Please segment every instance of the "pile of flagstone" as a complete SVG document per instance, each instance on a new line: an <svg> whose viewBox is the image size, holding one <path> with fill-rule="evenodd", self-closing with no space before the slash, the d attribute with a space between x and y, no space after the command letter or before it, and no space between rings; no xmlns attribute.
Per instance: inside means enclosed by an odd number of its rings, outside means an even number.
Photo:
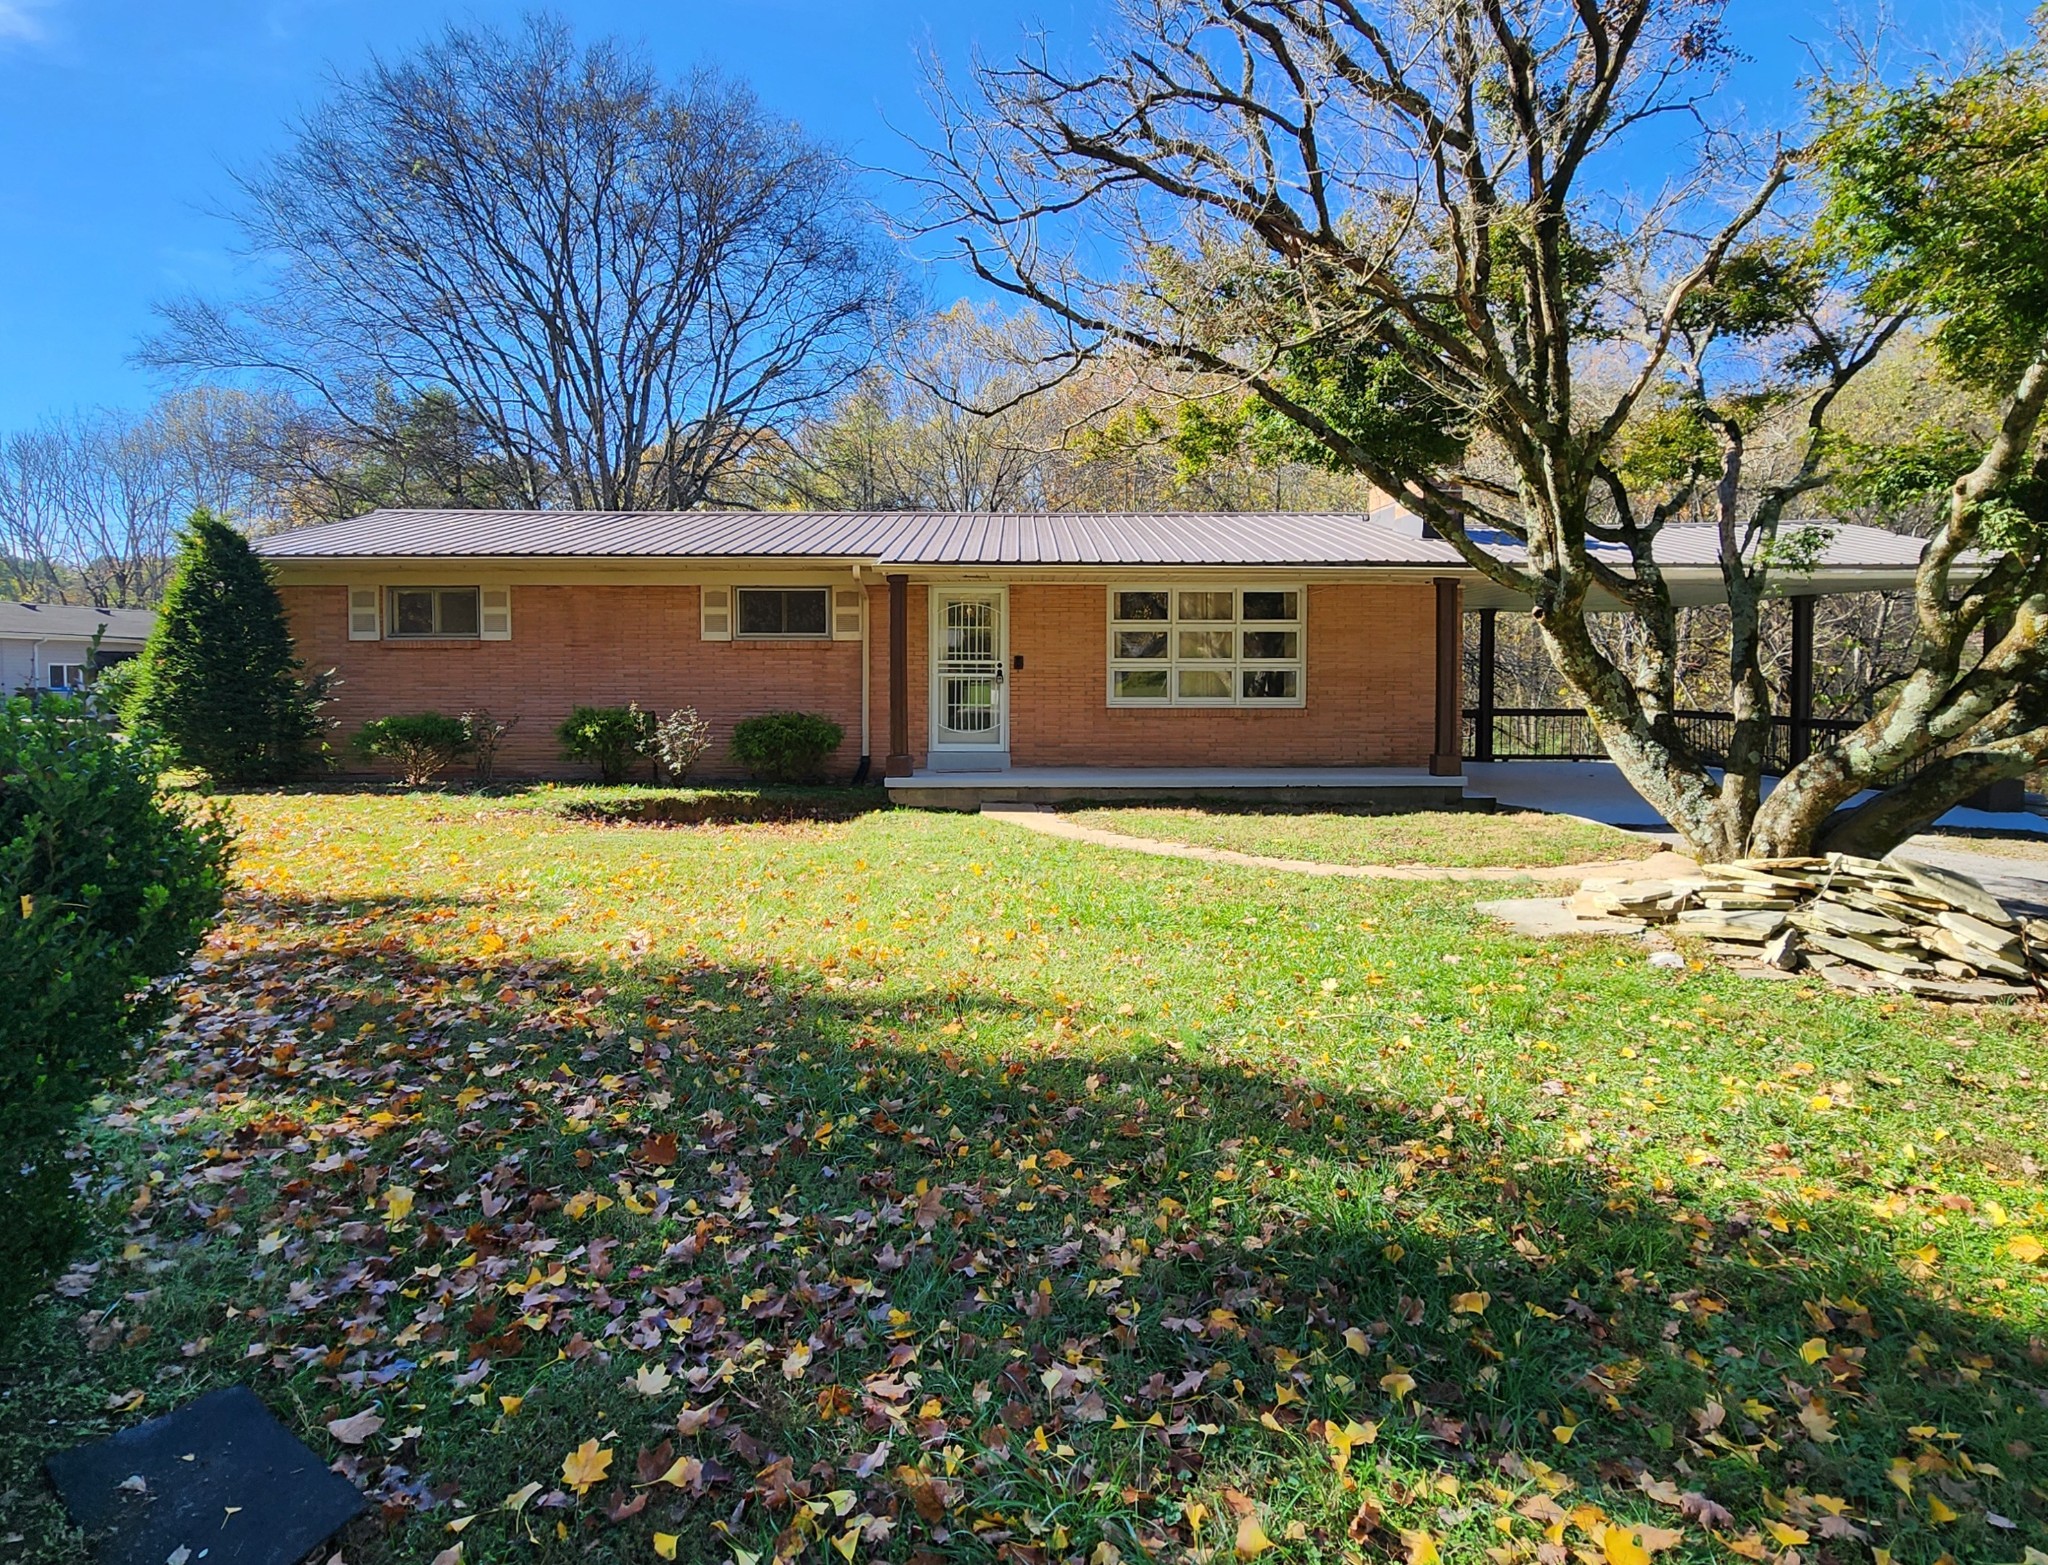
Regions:
<svg viewBox="0 0 2048 1565"><path fill-rule="evenodd" d="M1966 876L1922 864L1833 854L1823 857L1742 860L1656 880L1588 879L1567 905L1579 917L1664 927L1675 934L1703 937L1717 954L1785 972L1808 968L1841 988L1887 987L1933 998L1957 1001L2048 997L2048 920L2015 918L1988 890Z"/></svg>

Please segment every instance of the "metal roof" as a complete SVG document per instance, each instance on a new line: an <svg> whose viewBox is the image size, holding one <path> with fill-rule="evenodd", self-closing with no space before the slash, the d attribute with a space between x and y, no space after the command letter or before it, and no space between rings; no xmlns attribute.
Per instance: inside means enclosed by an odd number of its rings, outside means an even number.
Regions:
<svg viewBox="0 0 2048 1565"><path fill-rule="evenodd" d="M0 600L0 639L17 640L60 639L89 641L103 626L107 642L138 644L147 640L155 621L154 611L133 609L110 609L92 606L36 604Z"/></svg>
<svg viewBox="0 0 2048 1565"><path fill-rule="evenodd" d="M1389 506L1366 513L1198 512L632 512L388 510L260 538L257 552L278 562L415 559L765 559L855 561L878 568L1103 566L1396 567L1465 568L1452 545L1427 534L1414 514ZM1832 536L1818 563L1822 570L1912 571L1924 541L1860 525L1827 523ZM1719 536L1711 526L1671 525L1658 536L1657 558L1668 567L1713 567L1719 562ZM1519 557L1521 547L1503 534L1475 534L1503 559ZM1600 545L1595 551L1626 564L1626 550Z"/></svg>

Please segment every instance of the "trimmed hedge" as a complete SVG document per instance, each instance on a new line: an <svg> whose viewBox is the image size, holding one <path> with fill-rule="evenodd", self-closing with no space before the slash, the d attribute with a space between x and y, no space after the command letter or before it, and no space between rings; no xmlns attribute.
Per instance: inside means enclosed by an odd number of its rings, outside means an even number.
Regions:
<svg viewBox="0 0 2048 1565"><path fill-rule="evenodd" d="M429 712L386 717L367 721L354 737L354 747L367 758L392 762L399 768L403 782L410 786L428 785L474 747L470 724L462 718Z"/></svg>
<svg viewBox="0 0 2048 1565"><path fill-rule="evenodd" d="M786 783L814 782L822 778L826 761L844 740L844 730L839 724L819 715L798 712L777 712L746 719L735 726L730 750L734 760L764 781Z"/></svg>
<svg viewBox="0 0 2048 1565"><path fill-rule="evenodd" d="M46 698L36 705L17 699L0 706L0 996L0 1211L0 1274L23 1298L76 1241L80 1224L63 1152L85 1102L125 1071L131 1049L169 1003L159 981L182 967L221 907L231 838L222 820L163 792L160 775L171 758L153 743L113 735L84 703Z"/></svg>
<svg viewBox="0 0 2048 1565"><path fill-rule="evenodd" d="M654 713L639 709L637 703L624 707L578 706L555 730L565 758L597 766L602 783L612 784L624 782L637 760L654 752L659 723Z"/></svg>

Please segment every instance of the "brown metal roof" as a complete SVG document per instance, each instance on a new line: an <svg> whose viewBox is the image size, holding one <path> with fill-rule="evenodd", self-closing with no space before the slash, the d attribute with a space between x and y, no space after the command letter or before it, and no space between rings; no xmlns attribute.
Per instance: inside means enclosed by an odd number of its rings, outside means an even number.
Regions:
<svg viewBox="0 0 2048 1565"><path fill-rule="evenodd" d="M1452 546L1425 533L1414 515L1391 505L1369 514L1157 512L1128 513L788 512L701 511L609 513L557 511L387 510L261 538L255 547L277 561L428 559L767 559L853 561L878 567L1241 566L1245 567L1464 567ZM1923 540L1858 525L1829 524L1834 536L1818 564L1825 570L1910 571L1918 562ZM1658 536L1658 559L1669 567L1711 567L1719 562L1719 538L1712 527L1673 525ZM1519 557L1521 547L1503 535L1481 536L1503 558ZM1625 550L1599 549L1625 564Z"/></svg>

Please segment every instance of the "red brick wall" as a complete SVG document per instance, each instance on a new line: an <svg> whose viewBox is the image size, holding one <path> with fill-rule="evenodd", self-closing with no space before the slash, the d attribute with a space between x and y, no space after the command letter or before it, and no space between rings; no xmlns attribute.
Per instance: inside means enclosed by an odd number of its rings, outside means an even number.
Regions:
<svg viewBox="0 0 2048 1565"><path fill-rule="evenodd" d="M347 639L346 587L281 588L301 657L312 669L336 668L344 680L326 713L340 721L334 739L346 770L364 766L345 746L364 721L381 715L487 707L498 718L520 717L499 761L506 774L585 775L559 757L552 730L575 704L640 705L663 712L691 704L714 725L714 747L697 775L710 779L739 775L724 756L733 723L762 711L794 708L828 715L847 730L834 770L848 776L859 760L859 642L705 642L700 635L698 588L687 586L514 586L510 642L353 642ZM1008 676L1013 766L1427 765L1433 744L1433 589L1417 585L1321 585L1308 588L1305 705L1299 708L1142 710L1106 706L1106 599L1103 585L1015 585L1010 592L1010 651L1026 663ZM924 765L930 685L927 589L913 584L909 591L911 752ZM889 745L887 585L869 587L873 764L879 776Z"/></svg>
<svg viewBox="0 0 2048 1565"><path fill-rule="evenodd" d="M477 706L520 723L500 754L500 769L511 775L582 776L590 770L561 760L553 729L575 705L639 705L662 713L691 705L713 725L713 747L694 775L710 779L740 776L725 756L732 726L743 717L786 708L820 713L842 724L847 736L833 763L835 773L849 776L859 760L860 643L702 641L696 586L515 585L512 590L511 641L377 642L347 640L346 587L282 587L300 657L311 669L337 668L343 682L326 714L340 721L333 739L345 770L363 770L365 763L345 748L362 723L374 717L429 710L453 714Z"/></svg>
<svg viewBox="0 0 2048 1565"><path fill-rule="evenodd" d="M1106 704L1107 610L1103 585L1017 585L1010 590L1010 649L1026 666L1010 674L1012 765L1203 766L1426 766L1433 748L1434 590L1427 582L1416 585L1329 584L1308 587L1305 704L1298 708L1113 709Z"/></svg>

